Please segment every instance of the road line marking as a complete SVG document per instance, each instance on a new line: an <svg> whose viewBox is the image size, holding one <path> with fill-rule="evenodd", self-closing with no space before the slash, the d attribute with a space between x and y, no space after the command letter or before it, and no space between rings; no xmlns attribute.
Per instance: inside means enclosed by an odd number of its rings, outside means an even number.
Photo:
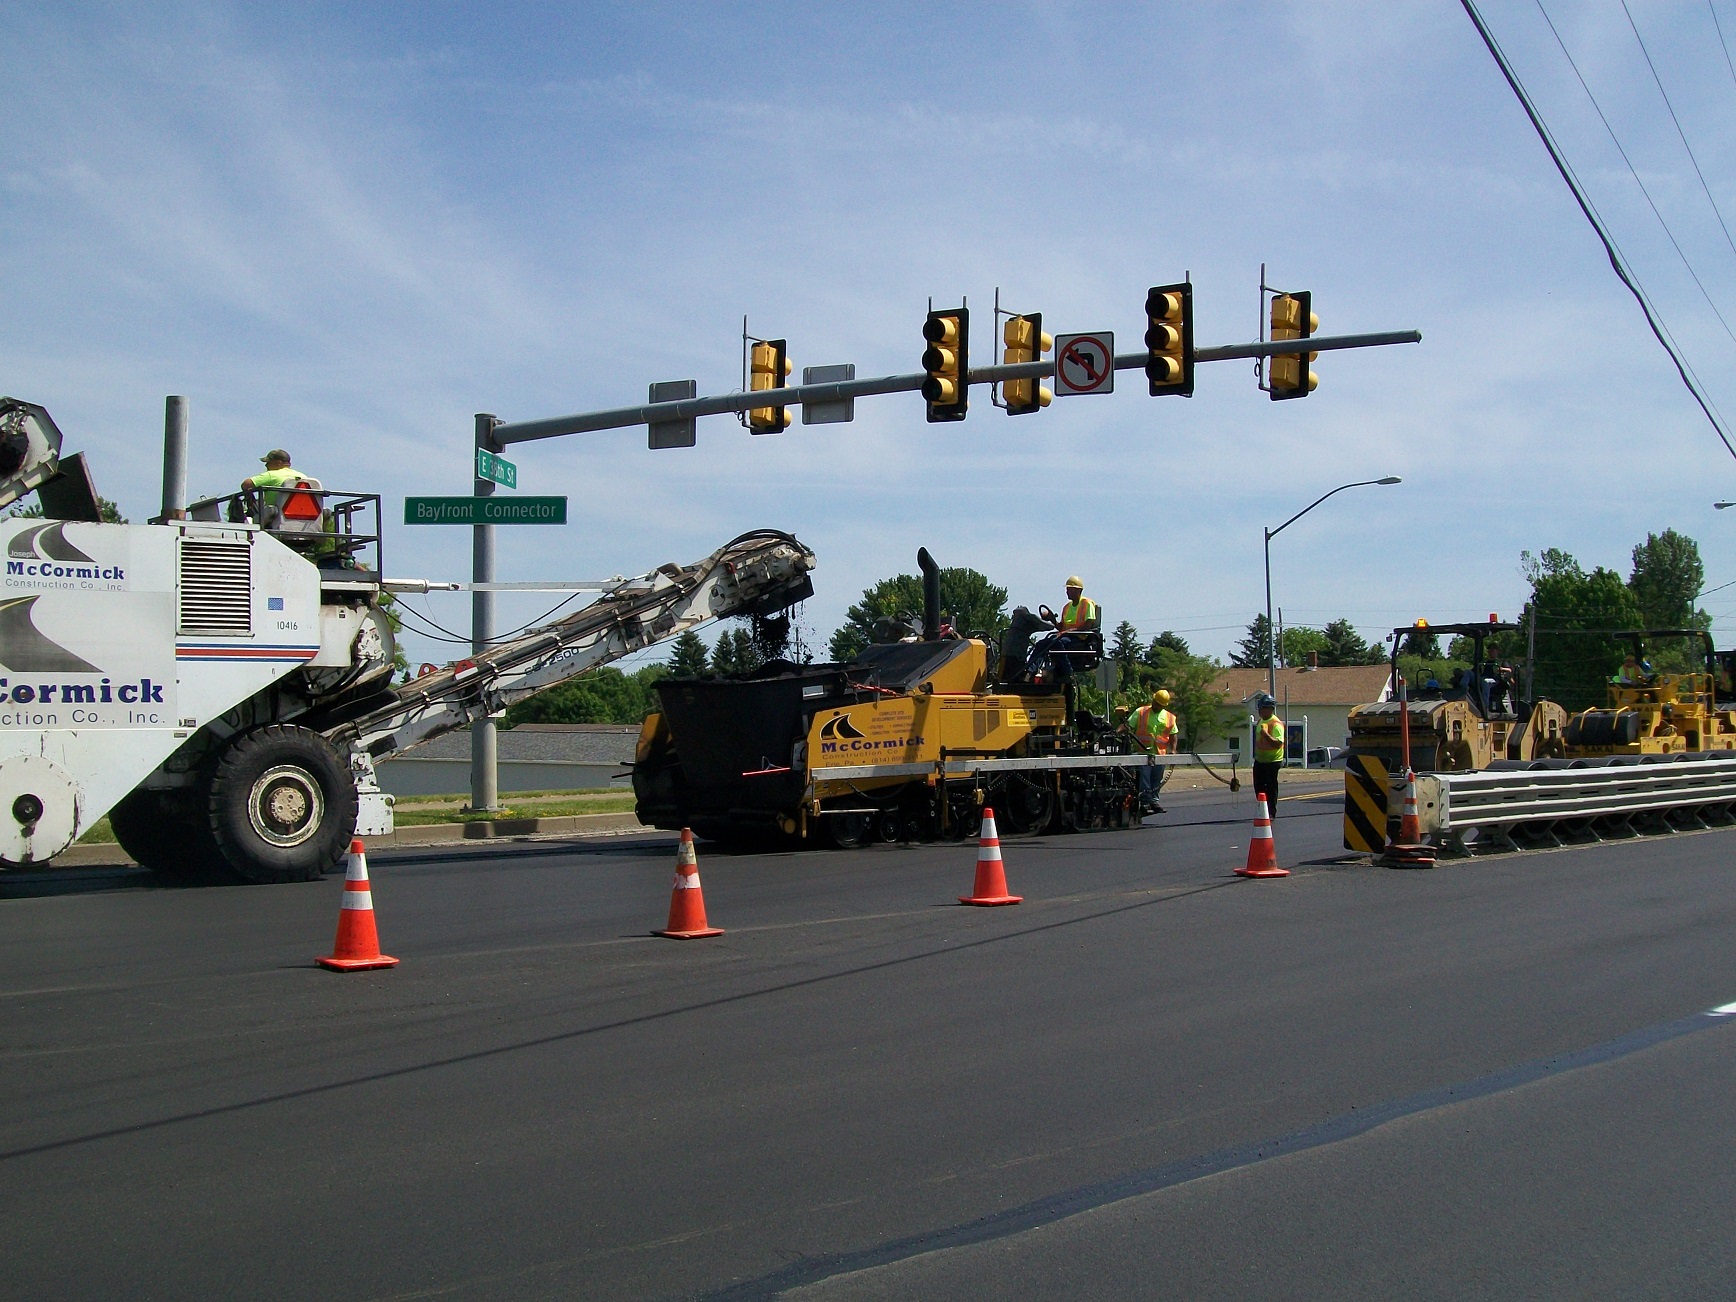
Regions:
<svg viewBox="0 0 1736 1302"><path fill-rule="evenodd" d="M1736 1016L1736 1003L1730 1003L1709 1010L1708 1015L1713 1016Z"/></svg>
<svg viewBox="0 0 1736 1302"><path fill-rule="evenodd" d="M702 1294L703 1302L749 1302L848 1273L901 1262L933 1252L1001 1240L1116 1203L1355 1139L1396 1121L1470 1103L1588 1068L1615 1062L1710 1028L1703 1014L1691 1014L1576 1050L1525 1062L1483 1076L1360 1107L1291 1133L1237 1144L1053 1194L1021 1205L990 1212L974 1220L920 1232L864 1249L840 1251L803 1258L762 1276ZM1712 1012L1736 1011L1736 1003Z"/></svg>

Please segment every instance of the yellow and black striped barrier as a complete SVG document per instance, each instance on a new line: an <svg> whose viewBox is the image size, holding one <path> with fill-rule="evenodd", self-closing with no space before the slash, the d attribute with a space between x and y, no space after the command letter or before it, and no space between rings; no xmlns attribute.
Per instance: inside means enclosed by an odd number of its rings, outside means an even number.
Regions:
<svg viewBox="0 0 1736 1302"><path fill-rule="evenodd" d="M1386 844L1388 775L1384 763L1378 758L1365 755L1351 755L1346 758L1343 842L1347 850L1379 854Z"/></svg>

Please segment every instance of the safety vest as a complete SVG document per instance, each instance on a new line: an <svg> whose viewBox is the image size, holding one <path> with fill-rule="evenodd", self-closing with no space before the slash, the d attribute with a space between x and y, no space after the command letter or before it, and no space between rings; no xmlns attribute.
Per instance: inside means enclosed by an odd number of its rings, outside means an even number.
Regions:
<svg viewBox="0 0 1736 1302"><path fill-rule="evenodd" d="M1135 738L1143 748L1157 754L1167 754L1171 752L1174 735L1177 730L1177 722L1174 715L1165 709L1147 705L1139 708L1135 713Z"/></svg>
<svg viewBox="0 0 1736 1302"><path fill-rule="evenodd" d="M1280 762L1284 756L1284 724L1275 714L1271 717L1259 720L1256 728L1255 757L1258 761L1267 763Z"/></svg>
<svg viewBox="0 0 1736 1302"><path fill-rule="evenodd" d="M251 477L255 486L261 489L276 488L304 477L302 472L291 467L263 471Z"/></svg>
<svg viewBox="0 0 1736 1302"><path fill-rule="evenodd" d="M1083 597L1077 602L1069 601L1064 608L1059 626L1061 631L1088 630L1098 617L1097 607L1091 599Z"/></svg>
<svg viewBox="0 0 1736 1302"><path fill-rule="evenodd" d="M278 508L278 515L282 521L309 522L321 520L323 508L320 499L312 493L290 491L306 480L310 486L318 483L291 466L279 469L264 471L252 477L254 485L261 493L262 515L270 508Z"/></svg>

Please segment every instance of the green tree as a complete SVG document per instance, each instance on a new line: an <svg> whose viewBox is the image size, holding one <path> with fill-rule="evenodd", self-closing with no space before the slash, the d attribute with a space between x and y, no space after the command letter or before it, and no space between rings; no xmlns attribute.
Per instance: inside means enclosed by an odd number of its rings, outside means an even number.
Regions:
<svg viewBox="0 0 1736 1302"><path fill-rule="evenodd" d="M99 494L97 498L101 520L105 523L116 524L125 524L130 522L121 513L117 504ZM39 501L26 505L16 506L7 514L11 518L44 518L44 511Z"/></svg>
<svg viewBox="0 0 1736 1302"><path fill-rule="evenodd" d="M380 592L378 598L378 604L392 634L394 643L393 670L398 673L400 681L408 681L410 676L410 667L402 642L402 618L396 608L396 602L392 593ZM126 523L125 520L108 521L114 523Z"/></svg>
<svg viewBox="0 0 1736 1302"><path fill-rule="evenodd" d="M1123 620L1115 628L1109 650L1109 656L1118 666L1118 687L1125 691L1135 680L1141 650L1138 631L1130 622Z"/></svg>
<svg viewBox="0 0 1736 1302"><path fill-rule="evenodd" d="M639 724L657 705L652 685L668 675L667 665L654 664L629 674L611 666L601 667L542 692L509 708L504 721L507 728L526 723L581 724Z"/></svg>
<svg viewBox="0 0 1736 1302"><path fill-rule="evenodd" d="M1696 541L1671 529L1666 529L1662 534L1648 533L1645 542L1635 546L1632 553L1632 571L1627 584L1637 603L1645 628L1710 628L1710 617L1694 604L1704 584L1704 570Z"/></svg>
<svg viewBox="0 0 1736 1302"><path fill-rule="evenodd" d="M1400 648L1400 655L1426 660L1439 660L1442 656L1438 635L1424 630L1416 630L1404 635Z"/></svg>
<svg viewBox="0 0 1736 1302"><path fill-rule="evenodd" d="M1613 630L1639 628L1644 620L1635 594L1616 572L1599 566L1587 574L1572 555L1551 547L1536 557L1525 551L1521 556L1522 571L1533 587L1526 615L1535 618L1537 628L1534 696L1555 700L1572 711L1604 703L1608 677L1618 669L1625 649L1610 636Z"/></svg>
<svg viewBox="0 0 1736 1302"><path fill-rule="evenodd" d="M1308 653L1313 652L1323 660L1328 644L1326 636L1322 631L1301 626L1294 626L1283 630L1280 639L1280 663L1289 666L1306 665Z"/></svg>
<svg viewBox="0 0 1736 1302"><path fill-rule="evenodd" d="M1172 693L1171 709L1177 714L1183 748L1195 748L1200 738L1220 732L1237 712L1227 704L1226 693L1212 690L1212 683L1222 674L1222 667L1214 660L1176 651L1155 641L1148 650L1140 668L1141 685L1145 692L1160 687Z"/></svg>
<svg viewBox="0 0 1736 1302"><path fill-rule="evenodd" d="M1165 630L1154 639L1152 645L1166 648L1183 656L1191 655L1189 645L1183 637L1171 630Z"/></svg>
<svg viewBox="0 0 1736 1302"><path fill-rule="evenodd" d="M1266 667L1271 657L1272 639L1270 623L1264 613L1256 615L1249 625L1247 634L1231 653L1231 664L1237 667Z"/></svg>
<svg viewBox="0 0 1736 1302"><path fill-rule="evenodd" d="M832 636L829 650L833 661L842 662L852 660L873 641L875 623L882 619L905 619L920 628L924 603L921 577L902 574L883 580L864 591L861 601L847 609L845 622ZM969 568L943 568L940 572L940 598L942 610L952 615L954 628L964 635L983 633L998 639L1007 626L1007 589L991 583L984 574Z"/></svg>
<svg viewBox="0 0 1736 1302"><path fill-rule="evenodd" d="M715 676L723 676L751 671L763 664L763 657L754 642L751 632L744 628L736 628L723 632L713 650L711 661L711 673Z"/></svg>
<svg viewBox="0 0 1736 1302"><path fill-rule="evenodd" d="M1326 645L1319 659L1322 665L1336 666L1381 664L1387 660L1384 645L1365 641L1348 619L1341 618L1328 623L1324 630Z"/></svg>
<svg viewBox="0 0 1736 1302"><path fill-rule="evenodd" d="M674 642L668 666L671 677L692 678L705 676L709 667L709 654L703 641L696 632L690 629L681 634Z"/></svg>

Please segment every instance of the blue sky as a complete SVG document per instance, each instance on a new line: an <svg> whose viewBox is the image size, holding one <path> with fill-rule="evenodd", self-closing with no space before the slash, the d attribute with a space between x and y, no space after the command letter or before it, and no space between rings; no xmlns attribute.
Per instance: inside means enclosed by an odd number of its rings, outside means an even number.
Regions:
<svg viewBox="0 0 1736 1302"><path fill-rule="evenodd" d="M753 438L727 417L701 421L698 449L649 453L639 429L519 447L521 492L568 494L571 524L502 530L502 579L574 579L691 561L754 526L796 532L821 558L804 622L821 643L867 584L913 566L916 547L986 572L1023 604L1059 603L1062 578L1078 570L1109 616L1222 655L1262 603L1261 531L1343 481L1400 473L1404 485L1341 493L1273 544L1273 590L1289 624L1349 617L1371 637L1400 621L1514 615L1525 596L1518 554L1554 545L1622 571L1646 531L1675 527L1700 540L1709 585L1736 579L1733 464L1652 339L1458 4L849 5L4 5L15 88L0 124L0 390L44 404L133 519L156 508L163 394L190 397L195 491L230 487L279 444L329 486L382 492L395 522L405 494L467 492L473 412L519 421L638 402L651 381L693 377L704 394L738 386L740 323L788 340L795 366L851 361L862 376L915 371L927 299L979 309L978 358L994 291L1058 331L1108 329L1135 349L1147 286L1192 274L1201 344L1253 338L1260 262L1274 284L1312 290L1324 333L1419 327L1423 345L1321 357L1319 392L1303 402L1269 403L1241 361L1202 366L1194 400L1154 399L1126 372L1119 391L1008 419L977 389L965 424L928 426L915 394L860 401L855 422ZM1488 0L1484 12L1714 398L1736 416L1732 339L1693 285L1533 3ZM1736 324L1736 263L1618 3L1544 3L1716 307ZM1736 218L1736 82L1705 0L1629 4L1719 208ZM388 525L390 573L465 578L467 530ZM449 627L467 628L467 597L416 601ZM1736 627L1735 587L1707 598L1724 644ZM553 601L504 602L506 627ZM1724 30L1736 38L1736 2L1715 0Z"/></svg>

